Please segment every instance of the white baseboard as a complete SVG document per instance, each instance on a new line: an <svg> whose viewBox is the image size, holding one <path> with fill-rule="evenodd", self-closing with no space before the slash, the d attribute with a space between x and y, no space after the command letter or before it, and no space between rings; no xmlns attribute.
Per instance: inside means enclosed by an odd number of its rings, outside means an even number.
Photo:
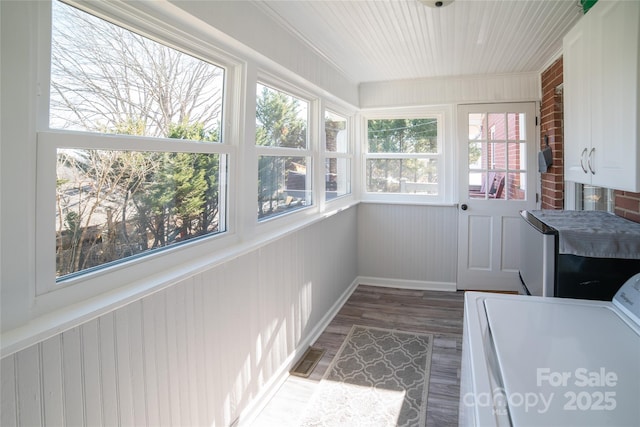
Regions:
<svg viewBox="0 0 640 427"><path fill-rule="evenodd" d="M357 277L347 288L340 297L307 336L298 345L295 350L286 360L278 370L276 374L263 386L260 392L247 407L241 413L237 421L233 425L241 426L250 425L273 397L289 376L289 371L312 343L316 341L355 290L360 283Z"/></svg>
<svg viewBox="0 0 640 427"><path fill-rule="evenodd" d="M360 276L355 280L360 284L384 287L389 287L405 289L443 291L450 291L455 292L457 289L455 282L440 282L426 281L408 280Z"/></svg>

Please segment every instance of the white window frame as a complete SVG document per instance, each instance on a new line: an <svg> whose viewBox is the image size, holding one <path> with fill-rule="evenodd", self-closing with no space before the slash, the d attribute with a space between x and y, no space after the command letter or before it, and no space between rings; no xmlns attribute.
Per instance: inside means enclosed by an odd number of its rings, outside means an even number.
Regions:
<svg viewBox="0 0 640 427"><path fill-rule="evenodd" d="M239 87L242 81L243 67L241 63L212 45L189 35L167 23L141 19L139 14L130 13L129 6L121 2L93 4L64 0L69 4L100 18L162 44L223 68L225 72L223 95L221 142L205 143L166 138L154 138L49 129L49 100L51 40L51 4L43 1L39 11L40 21L46 25L40 37L39 70L38 80L42 90L38 100L36 198L38 208L36 213L35 304L47 311L107 291L124 283L148 280L151 272L164 271L166 277L172 276L168 272L215 250L221 249L236 240L233 212L235 204L236 184L232 178L237 164L238 146L241 136L242 105ZM220 154L222 172L224 161L228 172L220 175L220 213L225 216L226 229L202 238L163 248L159 251L123 260L117 263L56 281L55 269L55 217L46 206L55 206L56 154L58 148L67 148L200 153ZM100 7L98 11L89 8Z"/></svg>
<svg viewBox="0 0 640 427"><path fill-rule="evenodd" d="M351 197L354 193L354 178L356 175L354 161L354 114L346 111L335 105L326 104L322 110L321 133L321 160L320 162L322 174L322 188L320 189L322 194L322 201L326 204L337 204L341 203L343 199ZM326 180L324 176L325 165L327 159L343 159L347 161L349 165L349 179L348 177L349 192L338 196L330 200L326 200ZM340 116L346 120L346 130L347 144L346 151L342 152L334 151L327 151L326 145L325 118L327 112Z"/></svg>
<svg viewBox="0 0 640 427"><path fill-rule="evenodd" d="M362 111L360 130L361 138L361 160L359 176L360 180L360 200L368 202L447 205L452 204L455 196L453 173L453 162L455 153L452 128L453 119L452 106L425 106L417 107L390 109L381 109ZM388 193L368 192L366 188L366 164L369 159L438 159L438 195L433 195L398 193ZM382 119L404 119L438 118L438 153L368 153L368 121Z"/></svg>
<svg viewBox="0 0 640 427"><path fill-rule="evenodd" d="M253 140L253 148L255 157L256 177L258 176L258 159L262 156L285 157L305 157L307 161L307 167L311 169L311 173L307 173L306 178L309 185L307 197L311 197L310 203L306 206L263 218L258 218L257 210L254 210L254 216L257 228L260 232L271 231L274 227L281 226L283 222L292 220L292 218L311 215L319 212L319 197L317 181L318 161L320 157L318 153L319 111L319 101L318 97L265 71L259 70L257 76L257 80L253 83L256 87L259 84L296 98L307 103L307 148L299 148L260 146L256 144L254 131ZM254 209L257 207L257 189L255 185L253 189L254 201Z"/></svg>

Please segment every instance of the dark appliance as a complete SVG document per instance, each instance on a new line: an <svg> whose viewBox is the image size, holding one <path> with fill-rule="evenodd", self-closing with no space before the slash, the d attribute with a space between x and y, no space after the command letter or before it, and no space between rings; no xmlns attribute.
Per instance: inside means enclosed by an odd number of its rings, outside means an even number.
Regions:
<svg viewBox="0 0 640 427"><path fill-rule="evenodd" d="M622 284L632 276L640 271L640 224L628 220L606 212L596 211L533 210L521 212L521 257L519 274L523 287L523 294L574 298L610 301Z"/></svg>

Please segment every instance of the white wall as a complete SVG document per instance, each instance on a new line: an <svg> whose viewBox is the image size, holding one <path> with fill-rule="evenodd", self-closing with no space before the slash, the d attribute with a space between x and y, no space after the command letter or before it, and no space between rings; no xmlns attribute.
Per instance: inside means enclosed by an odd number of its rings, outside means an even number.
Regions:
<svg viewBox="0 0 640 427"><path fill-rule="evenodd" d="M4 358L1 362L1 426L75 425L229 425L262 393L268 392L329 320L351 290L351 285L357 274L357 207L353 207L221 265Z"/></svg>
<svg viewBox="0 0 640 427"><path fill-rule="evenodd" d="M522 73L520 74L505 74L474 76L462 76L383 82L374 82L361 84L359 95L361 109L369 108L422 105L431 105L463 103L512 102L540 100L541 96L540 73Z"/></svg>
<svg viewBox="0 0 640 427"><path fill-rule="evenodd" d="M1 426L24 425L125 424L228 425L272 387L338 307L359 275L366 282L401 286L455 289L457 245L457 214L456 207L366 204L353 207L272 241L161 290L51 336L1 359ZM2 51L19 60L2 63L2 228L3 254L2 281L20 284L20 289L33 289L35 185L35 79L32 60L38 47L31 35L38 31L38 22L12 22L3 11L21 7L19 2L3 2L2 31L15 37L2 37ZM282 29L271 28L289 49L262 46L261 32L241 32L247 21L258 22L258 11L251 2L190 2L167 3L166 13L178 21L185 18L178 8L215 23L241 40L236 44L226 34L220 48L233 48L241 61L248 61L251 73L259 68L278 73L288 69L292 79L306 81L355 105L358 89ZM513 80L500 77L477 86L469 79L461 89L450 81L440 87L438 81L365 84L360 89L361 107L440 104L466 99L483 101L530 98L531 77ZM25 291L13 295L2 287L2 298L11 302L21 313L34 296ZM250 56L255 48L270 61ZM252 235L245 235L243 243L250 244ZM10 252L12 263L4 263L6 254ZM214 30L203 26L202 33Z"/></svg>
<svg viewBox="0 0 640 427"><path fill-rule="evenodd" d="M353 105L358 104L358 89L356 84L348 80L343 73L333 66L314 49L273 20L267 9L263 9L260 5L250 1L224 0L209 1L193 0L168 0L176 8L170 10L172 19L180 18L178 8L186 13L184 18L190 27L195 25L194 17L199 18L209 32L213 26L227 37L232 48L236 51L246 52L246 47L252 51L248 54L258 53L272 61L274 66L281 67Z"/></svg>
<svg viewBox="0 0 640 427"><path fill-rule="evenodd" d="M358 210L358 274L362 283L429 289L455 290L457 270L457 242L458 212L456 206L440 206L360 203Z"/></svg>

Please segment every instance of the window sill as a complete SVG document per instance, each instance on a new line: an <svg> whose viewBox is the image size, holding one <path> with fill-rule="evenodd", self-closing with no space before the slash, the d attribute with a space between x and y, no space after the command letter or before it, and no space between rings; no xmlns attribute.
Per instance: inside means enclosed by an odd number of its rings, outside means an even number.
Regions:
<svg viewBox="0 0 640 427"><path fill-rule="evenodd" d="M41 315L16 328L3 332L0 338L0 358L4 357L103 315L175 284L180 281L255 250L275 240L300 230L353 207L360 203L356 200L350 200L326 212L302 218L270 232L259 235L247 242L233 244L226 248L217 251L210 256L202 257L144 278L79 302Z"/></svg>

